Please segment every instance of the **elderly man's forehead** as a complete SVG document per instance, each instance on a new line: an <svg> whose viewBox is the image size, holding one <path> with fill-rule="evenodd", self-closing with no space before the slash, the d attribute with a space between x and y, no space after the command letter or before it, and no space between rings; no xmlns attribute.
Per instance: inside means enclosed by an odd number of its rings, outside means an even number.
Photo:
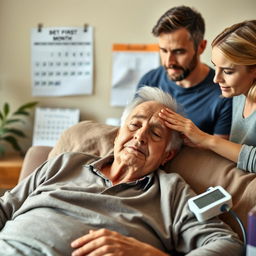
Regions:
<svg viewBox="0 0 256 256"><path fill-rule="evenodd" d="M133 111L147 111L149 113L154 114L159 112L162 108L166 108L167 107L163 104L155 101L147 101L142 103L138 105L137 105Z"/></svg>
<svg viewBox="0 0 256 256"><path fill-rule="evenodd" d="M160 110L166 107L165 105L158 102L152 101L148 101L143 103L142 103L135 107L133 111L131 113L130 118L146 119L154 117L155 121L156 119L158 123L165 127L164 122L159 116L158 113L159 115Z"/></svg>

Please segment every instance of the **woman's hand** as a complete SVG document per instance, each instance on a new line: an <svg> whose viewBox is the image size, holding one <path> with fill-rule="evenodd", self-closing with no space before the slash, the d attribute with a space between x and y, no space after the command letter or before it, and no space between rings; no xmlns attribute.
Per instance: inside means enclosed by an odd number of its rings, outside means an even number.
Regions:
<svg viewBox="0 0 256 256"><path fill-rule="evenodd" d="M159 116L165 121L165 125L169 128L179 132L183 134L184 139L184 143L189 146L194 147L206 148L207 140L208 139L212 136L202 131L189 119L185 118L182 116L167 108L164 109L163 108L159 114Z"/></svg>
<svg viewBox="0 0 256 256"><path fill-rule="evenodd" d="M87 234L75 240L71 243L71 247L75 249L71 256L104 256L104 255L111 256L116 256L120 255L125 256L141 256L145 255L150 256L166 256L168 255L148 244L139 241L134 238L121 235L120 233L116 232L106 229L101 229L97 230L92 230Z"/></svg>

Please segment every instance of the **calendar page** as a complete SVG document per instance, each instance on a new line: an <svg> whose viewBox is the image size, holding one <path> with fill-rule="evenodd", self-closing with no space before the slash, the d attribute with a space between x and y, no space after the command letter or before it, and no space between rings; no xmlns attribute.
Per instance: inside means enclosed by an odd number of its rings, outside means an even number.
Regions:
<svg viewBox="0 0 256 256"><path fill-rule="evenodd" d="M33 145L48 146L54 146L60 137L61 133L68 128L75 124L79 122L79 116L80 112L79 109L52 108L36 108L35 113L34 133L33 136Z"/></svg>
<svg viewBox="0 0 256 256"><path fill-rule="evenodd" d="M37 29L32 29L31 36L31 48L32 53L31 57L32 73L32 96L63 96L68 95L91 94L93 86L93 45L92 26L87 26L86 28L72 27L57 27Z"/></svg>
<svg viewBox="0 0 256 256"><path fill-rule="evenodd" d="M159 49L158 45L154 44L114 44L113 47L112 60L113 58L112 75L111 104L113 106L125 106L133 99L136 92L136 88L138 83L142 76L150 70L155 68L160 65L159 53Z"/></svg>

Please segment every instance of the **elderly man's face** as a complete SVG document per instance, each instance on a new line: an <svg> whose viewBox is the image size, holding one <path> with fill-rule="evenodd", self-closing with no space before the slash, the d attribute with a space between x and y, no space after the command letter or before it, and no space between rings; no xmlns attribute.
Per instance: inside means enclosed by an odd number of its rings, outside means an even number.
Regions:
<svg viewBox="0 0 256 256"><path fill-rule="evenodd" d="M134 172L138 172L139 176L143 176L153 171L168 160L172 158L175 152L165 151L171 137L171 132L164 124L163 120L159 118L158 114L163 107L166 106L153 101L148 101L139 105L134 109L125 122L125 123L120 129L115 142L114 151L115 159L119 164L134 168Z"/></svg>

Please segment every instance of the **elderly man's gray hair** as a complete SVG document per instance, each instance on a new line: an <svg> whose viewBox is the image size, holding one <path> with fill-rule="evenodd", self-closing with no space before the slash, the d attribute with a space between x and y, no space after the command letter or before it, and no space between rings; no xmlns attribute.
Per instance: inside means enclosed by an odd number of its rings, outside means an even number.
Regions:
<svg viewBox="0 0 256 256"><path fill-rule="evenodd" d="M166 106L168 108L175 112L180 112L180 107L170 94L166 93L160 89L155 87L145 86L140 88L136 94L136 96L125 108L122 114L121 119L121 127L125 122L129 115L135 107L146 101L155 101ZM167 147L166 151L173 150L179 150L182 144L182 140L179 133L175 131L172 131L172 134L170 142L168 146Z"/></svg>

